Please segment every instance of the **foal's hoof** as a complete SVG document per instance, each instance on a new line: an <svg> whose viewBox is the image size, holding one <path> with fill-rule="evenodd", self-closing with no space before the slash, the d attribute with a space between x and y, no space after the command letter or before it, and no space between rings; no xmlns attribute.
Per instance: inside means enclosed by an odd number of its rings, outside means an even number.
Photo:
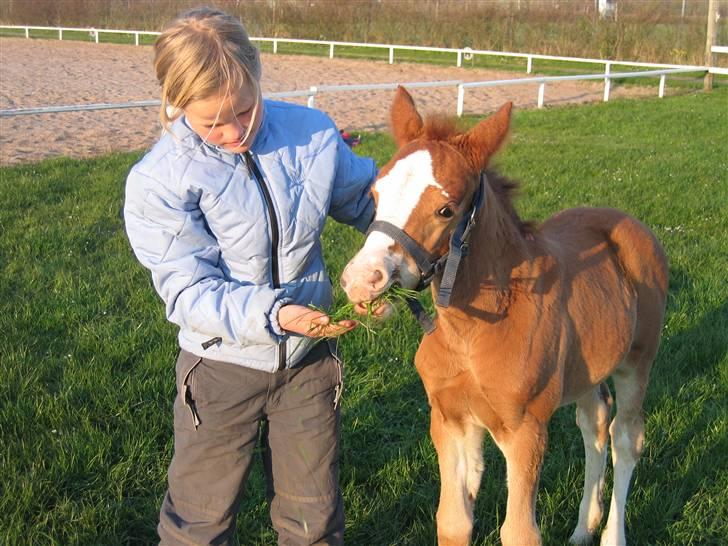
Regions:
<svg viewBox="0 0 728 546"><path fill-rule="evenodd" d="M575 545L590 545L593 541L593 533L591 533L585 529L576 529L573 533L569 539L569 543Z"/></svg>

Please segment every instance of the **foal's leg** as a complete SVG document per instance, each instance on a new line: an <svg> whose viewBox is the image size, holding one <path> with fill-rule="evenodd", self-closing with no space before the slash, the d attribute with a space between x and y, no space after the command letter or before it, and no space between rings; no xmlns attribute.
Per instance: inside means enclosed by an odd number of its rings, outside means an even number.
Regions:
<svg viewBox="0 0 728 546"><path fill-rule="evenodd" d="M468 422L451 422L445 420L439 408L433 407L431 421L431 436L437 452L441 481L440 499L437 514L437 530L439 546L464 546L469 544L473 526L473 509L480 483L483 470L482 445L484 429Z"/></svg>
<svg viewBox="0 0 728 546"><path fill-rule="evenodd" d="M644 423L642 408L647 382L646 366L642 367L626 362L612 374L616 392L617 412L610 426L612 459L614 468L614 484L607 524L602 534L601 546L625 545L625 505L632 473L642 451L644 438Z"/></svg>
<svg viewBox="0 0 728 546"><path fill-rule="evenodd" d="M609 421L612 401L607 385L602 383L577 401L576 421L582 433L585 453L585 473L583 497L580 506L578 523L569 541L574 544L590 543L593 535L601 522L603 512L602 495L606 462Z"/></svg>
<svg viewBox="0 0 728 546"><path fill-rule="evenodd" d="M506 517L500 531L501 540L504 546L529 546L541 544L541 536L536 522L535 511L535 504L542 461L547 439L546 423L541 423L527 413L522 423L516 431L505 434L499 434L496 442L506 458L508 494Z"/></svg>

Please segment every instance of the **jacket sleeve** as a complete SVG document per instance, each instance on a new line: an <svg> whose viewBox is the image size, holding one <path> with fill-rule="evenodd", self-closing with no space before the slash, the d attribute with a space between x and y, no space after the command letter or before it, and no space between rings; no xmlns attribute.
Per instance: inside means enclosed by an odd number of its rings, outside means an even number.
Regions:
<svg viewBox="0 0 728 546"><path fill-rule="evenodd" d="M374 201L369 189L377 176L377 168L373 159L359 156L354 153L344 141L338 131L335 130L336 162L336 169L332 197L329 210L329 215L339 222L351 225L364 233L374 217L375 210Z"/></svg>
<svg viewBox="0 0 728 546"><path fill-rule="evenodd" d="M216 240L208 229L198 204L199 196L187 191L181 197L161 183L133 169L127 179L124 215L127 234L135 254L142 265L151 270L154 287L166 305L166 315L169 320L183 328L241 345L278 343L284 334L277 323L278 309L287 302L282 298L283 291L269 287L228 281L219 266L220 250Z"/></svg>

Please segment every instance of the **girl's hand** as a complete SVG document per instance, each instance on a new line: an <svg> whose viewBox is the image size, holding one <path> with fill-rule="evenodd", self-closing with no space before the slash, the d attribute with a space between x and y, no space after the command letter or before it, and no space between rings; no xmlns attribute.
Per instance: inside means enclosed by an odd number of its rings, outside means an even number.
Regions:
<svg viewBox="0 0 728 546"><path fill-rule="evenodd" d="M336 323L331 323L330 317L325 313L304 306L292 304L282 306L278 313L278 321L282 329L309 337L335 337L350 331L356 327L359 322L352 320L343 320Z"/></svg>
<svg viewBox="0 0 728 546"><path fill-rule="evenodd" d="M378 319L385 319L389 317L392 313L394 308L390 302L384 302L379 304L371 310L371 315ZM362 303L358 303L354 305L354 310L357 314L367 316L369 315L369 305Z"/></svg>

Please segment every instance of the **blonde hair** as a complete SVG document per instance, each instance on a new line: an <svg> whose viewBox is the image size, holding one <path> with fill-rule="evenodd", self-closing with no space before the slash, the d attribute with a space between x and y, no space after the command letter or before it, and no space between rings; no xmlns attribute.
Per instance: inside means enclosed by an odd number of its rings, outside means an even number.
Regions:
<svg viewBox="0 0 728 546"><path fill-rule="evenodd" d="M226 94L238 90L248 83L256 96L260 96L261 65L258 50L253 46L243 25L238 19L215 9L204 7L182 13L167 26L156 41L154 47L155 55L154 64L157 78L162 90L160 118L163 127L168 130L172 122L180 116L183 110L191 101L208 98L215 93L224 90Z"/></svg>

